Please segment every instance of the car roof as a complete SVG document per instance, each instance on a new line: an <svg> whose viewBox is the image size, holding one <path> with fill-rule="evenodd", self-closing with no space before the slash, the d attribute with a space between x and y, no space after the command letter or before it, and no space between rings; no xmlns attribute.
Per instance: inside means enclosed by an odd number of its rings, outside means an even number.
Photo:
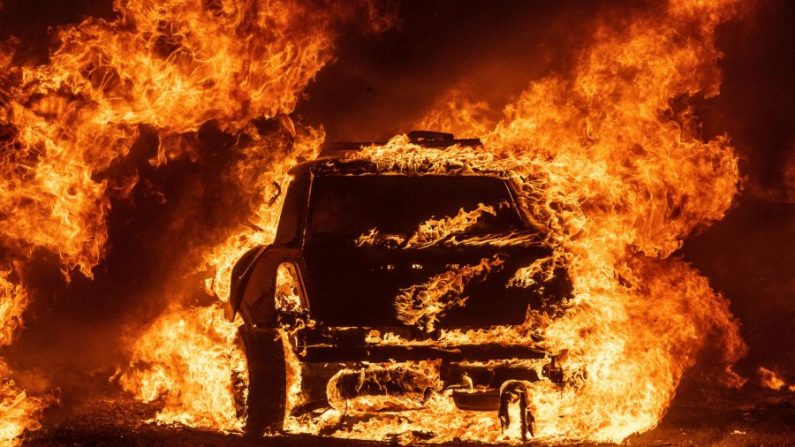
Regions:
<svg viewBox="0 0 795 447"><path fill-rule="evenodd" d="M506 179L510 177L507 172L486 170L471 170L453 169L443 172L436 171L420 172L403 170L395 167L385 168L365 159L349 159L324 157L301 163L292 168L288 173L294 176L300 175L308 171L317 176L345 176L368 175L385 175L428 176L432 175L443 176L463 176L492 177Z"/></svg>
<svg viewBox="0 0 795 447"><path fill-rule="evenodd" d="M482 146L481 141L477 138L456 139L453 134L441 132L421 130L413 130L406 134L410 143L429 148L436 148L441 149L455 145L474 147ZM368 142L325 142L321 148L321 156L337 156L341 153L361 150L364 147L387 144L386 141L372 141Z"/></svg>
<svg viewBox="0 0 795 447"><path fill-rule="evenodd" d="M292 175L297 175L309 171L316 175L374 175L382 174L387 175L404 174L399 168L385 168L363 158L357 158L354 154L365 148L377 145L388 144L385 142L329 142L323 144L319 156L315 159L299 163L288 172ZM412 131L407 134L410 143L426 148L443 151L447 148L453 146L481 147L482 145L479 139L456 139L453 134L427 131ZM496 171L486 171L451 169L446 172L411 172L412 175L458 175L485 176L505 178L507 173Z"/></svg>

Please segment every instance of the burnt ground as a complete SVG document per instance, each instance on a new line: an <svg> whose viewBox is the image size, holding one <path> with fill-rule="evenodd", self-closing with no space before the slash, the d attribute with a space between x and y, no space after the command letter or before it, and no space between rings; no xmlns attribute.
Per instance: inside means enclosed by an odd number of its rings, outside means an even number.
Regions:
<svg viewBox="0 0 795 447"><path fill-rule="evenodd" d="M681 390L673 405L658 427L650 432L628 438L623 444L635 446L795 446L795 393L778 392L754 388L747 388L740 391L689 389L685 395ZM395 444L388 442L381 443L292 435L249 440L237 434L226 434L182 427L152 425L144 422L155 414L157 406L138 403L127 398L102 398L64 408L54 408L48 411L41 430L26 435L23 446L200 446L304 446L308 447L329 446L375 446ZM452 445L473 446L478 443L455 443Z"/></svg>

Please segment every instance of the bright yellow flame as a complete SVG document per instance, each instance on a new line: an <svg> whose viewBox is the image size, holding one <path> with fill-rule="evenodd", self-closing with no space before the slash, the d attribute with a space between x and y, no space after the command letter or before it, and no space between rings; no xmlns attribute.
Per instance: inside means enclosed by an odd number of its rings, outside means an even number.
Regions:
<svg viewBox="0 0 795 447"><path fill-rule="evenodd" d="M238 325L225 320L223 310L218 306L197 309L180 309L166 313L151 324L132 346L131 368L120 377L122 386L142 401L149 402L162 397L166 403L164 409L157 414L156 421L164 423L179 423L190 426L214 428L225 431L242 429L240 415L247 385L245 356L241 348L236 342Z"/></svg>

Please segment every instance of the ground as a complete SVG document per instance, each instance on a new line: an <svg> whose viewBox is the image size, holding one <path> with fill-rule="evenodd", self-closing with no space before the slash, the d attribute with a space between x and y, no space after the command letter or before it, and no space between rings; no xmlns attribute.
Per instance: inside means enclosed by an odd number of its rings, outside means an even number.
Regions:
<svg viewBox="0 0 795 447"><path fill-rule="evenodd" d="M624 441L624 445L661 447L666 446L795 446L795 394L749 387L740 391L716 390L690 387L685 394L681 391L659 426L650 432L633 436ZM49 410L41 431L26 434L23 446L165 446L308 446L359 446L390 445L390 442L378 443L291 435L249 440L238 434L226 434L182 427L160 426L144 422L157 412L157 407L114 396L114 399L104 398ZM481 445L470 443L456 443L462 446Z"/></svg>

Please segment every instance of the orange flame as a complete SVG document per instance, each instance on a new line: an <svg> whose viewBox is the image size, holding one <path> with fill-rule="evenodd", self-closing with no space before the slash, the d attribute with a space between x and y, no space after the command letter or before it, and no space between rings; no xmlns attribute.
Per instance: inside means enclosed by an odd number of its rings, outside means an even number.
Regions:
<svg viewBox="0 0 795 447"><path fill-rule="evenodd" d="M757 371L760 381L760 383L763 387L778 391L783 390L787 390L791 392L795 392L795 384L789 384L783 379L776 372L765 367L759 367Z"/></svg>
<svg viewBox="0 0 795 447"><path fill-rule="evenodd" d="M202 124L215 120L224 131L250 142L245 158L259 160L258 167L267 166L276 180L283 177L279 160L287 155L282 151L267 153L270 147L260 141L250 121L257 117L272 117L293 111L299 93L331 57L334 32L338 24L365 15L373 32L389 25L388 15L381 15L373 5L362 1L332 8L290 0L277 0L264 3L239 0L115 0L113 20L89 18L79 24L57 30L58 47L43 66L13 66L13 51L6 45L0 49L0 135L0 245L23 263L40 247L58 255L66 278L77 270L88 278L103 256L108 235L106 225L111 196L123 197L137 182L137 172L114 176L112 168L129 155L143 125L153 130L158 136L158 151L148 162L156 166L179 157L194 157L191 141ZM12 286L14 299L3 303L0 325L5 340L17 325L28 300ZM12 420L13 412L5 395L0 403L0 420ZM19 426L33 429L37 422L31 417ZM200 311L194 316L197 327L205 318ZM287 118L283 124L296 133L294 124ZM254 184L261 191L264 183Z"/></svg>
<svg viewBox="0 0 795 447"><path fill-rule="evenodd" d="M6 346L11 344L22 323L22 315L28 300L27 293L23 286L12 279L13 271L0 271L0 346Z"/></svg>
<svg viewBox="0 0 795 447"><path fill-rule="evenodd" d="M479 263L471 265L450 265L447 270L430 278L425 282L402 289L395 299L395 307L398 320L407 325L415 326L429 333L434 331L438 318L448 310L457 307L462 307L466 305L467 297L462 296L466 287L474 278L482 278L489 274L491 270L497 269L504 263L503 259L496 255L492 258L482 258Z"/></svg>
<svg viewBox="0 0 795 447"><path fill-rule="evenodd" d="M464 135L472 137L482 137L488 134L493 128L495 123L490 119L491 110L487 102L475 100L470 85L465 84L458 87L452 88L439 97L428 112L421 119L416 122L414 127L418 129L429 129L452 133L456 135Z"/></svg>
<svg viewBox="0 0 795 447"><path fill-rule="evenodd" d="M515 171L525 208L548 233L556 254L546 265L566 265L574 284L574 296L562 318L533 318L542 324L542 346L552 353L566 354L567 385L562 391L546 380L528 384L531 406L541 439L587 439L597 441L620 441L634 433L652 429L664 415L684 371L694 364L698 353L708 345L721 348L720 370L727 372L727 382L738 378L727 368L747 351L727 301L712 290L705 278L673 254L690 232L724 216L736 192L739 179L737 159L725 136L705 141L698 138L694 115L675 101L699 94L709 97L718 94L717 51L714 46L714 28L736 12L734 2L674 2L665 9L634 18L625 28L601 26L570 79L552 76L534 83L506 111L506 116L485 139L485 146L496 158L457 147L443 152L425 151L398 139L383 147L373 147L356 157L373 159L382 167L403 171L487 166ZM498 432L448 425L466 418L457 414L434 423L433 418L413 417L417 425L380 427L375 436L422 427L440 435L438 440L456 436L491 441ZM491 339L491 334L455 334L469 341ZM351 430L359 437L374 428L371 422ZM535 274L549 267L539 265L529 269Z"/></svg>
<svg viewBox="0 0 795 447"><path fill-rule="evenodd" d="M426 248L435 245L456 233L464 231L477 224L483 213L495 215L494 208L481 203L474 209L466 212L462 207L455 216L429 219L419 224L417 229L406 241L404 236L392 234L380 235L378 229L374 228L358 237L354 243L359 247L370 247L383 244L398 246L405 248Z"/></svg>
<svg viewBox="0 0 795 447"><path fill-rule="evenodd" d="M45 402L41 399L29 397L24 390L20 389L10 377L12 373L4 362L0 361L0 416L0 445L18 445L20 436L27 430L36 430L41 427L38 422L41 412L45 406Z"/></svg>
<svg viewBox="0 0 795 447"><path fill-rule="evenodd" d="M16 445L25 430L35 430L39 428L38 419L46 403L46 399L30 397L14 382L12 372L5 362L0 358L0 445ZM0 271L0 347L11 345L22 323L22 314L27 304L28 298L25 289L14 280L14 271Z"/></svg>
<svg viewBox="0 0 795 447"><path fill-rule="evenodd" d="M451 234L463 231L475 225L484 213L488 214L495 215L494 207L480 203L474 210L466 211L461 208L456 216L437 219L430 219L420 224L416 232L410 237L406 243L406 248L424 248L435 244L442 240Z"/></svg>
<svg viewBox="0 0 795 447"><path fill-rule="evenodd" d="M439 109L461 111L456 115L430 112L425 124L483 136L485 150L459 147L428 152L400 137L356 155L387 169L465 172L478 169L508 172L521 194L521 205L555 250L552 257L519 273L514 281L521 285L559 265L568 268L575 294L562 318L531 314L525 327L442 333L438 342L451 345L464 342L532 343L530 333L539 332L544 349L565 358L567 374L563 391L544 380L527 385L539 438L617 441L654 427L665 413L683 373L706 345L722 347L721 368L729 368L746 350L726 300L711 289L706 279L674 254L689 233L722 217L737 191L739 176L736 156L725 136L701 140L694 115L685 105L694 96L712 97L718 93L719 79L714 34L716 26L736 14L737 1L671 0L665 8L636 16L626 23L600 26L570 77L552 76L533 83L507 110L497 126L485 125L486 104L453 96L453 103L441 102ZM216 272L206 287L222 300L228 299L230 268L243 251L272 239L289 168L295 156L312 157L323 132L298 127L283 115L292 112L300 92L330 58L334 25L352 14L339 6L325 11L302 2L286 0L268 2L176 0L116 0L117 20L90 19L58 33L61 44L46 66L12 67L9 51L0 51L0 61L7 69L0 83L0 128L12 136L0 145L0 243L23 262L39 247L59 255L66 276L77 270L88 277L104 253L111 196L129 190L137 175L116 179L106 171L129 153L142 125L151 126L160 140L157 154L148 161L153 165L192 155L190 141L201 124L215 119L223 130L240 137L243 157L232 177L250 192L251 226L236 229L203 259ZM149 326L131 346L133 367L121 376L122 385L145 402L162 397L165 405L156 420L228 430L240 429L236 392L245 367L235 340L236 324L222 321L220 306L191 309L173 308ZM446 394L435 394L409 419L399 416L363 420L338 436L383 438L392 433L432 430L435 442L456 439L503 440L494 415L460 414ZM25 428L35 429L36 401L4 379L0 402L0 435L15 440ZM10 306L0 307L0 335L10 342L28 296L10 273L0 277ZM258 136L250 121L258 116L277 117L292 143ZM1 363L0 378L10 375Z"/></svg>
<svg viewBox="0 0 795 447"><path fill-rule="evenodd" d="M223 310L218 306L195 309L176 309L161 316L133 343L131 363L132 369L120 377L122 387L144 402L150 402L164 396L165 405L155 418L157 422L209 427L221 430L239 430L242 426L239 417L241 404L244 400L247 383L245 356L240 347L235 344L238 326L225 320ZM239 393L236 401L234 391Z"/></svg>

